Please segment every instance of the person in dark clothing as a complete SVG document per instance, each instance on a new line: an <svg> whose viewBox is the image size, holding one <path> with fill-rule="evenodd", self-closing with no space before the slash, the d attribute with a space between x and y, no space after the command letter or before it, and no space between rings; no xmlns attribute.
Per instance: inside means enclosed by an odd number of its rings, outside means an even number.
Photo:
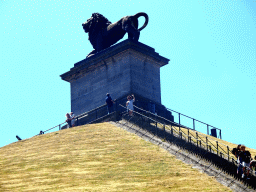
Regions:
<svg viewBox="0 0 256 192"><path fill-rule="evenodd" d="M240 157L238 155L241 150L241 148L240 150L241 144L240 144L235 148L233 148L232 152L236 157L236 158Z"/></svg>
<svg viewBox="0 0 256 192"><path fill-rule="evenodd" d="M109 93L106 94L107 98L106 96L106 102L108 109L108 114L112 113L114 111L113 106L114 102L111 97Z"/></svg>
<svg viewBox="0 0 256 192"><path fill-rule="evenodd" d="M239 154L241 150L241 144L240 144L235 148L233 148L232 152L235 156L237 159L238 168L237 169L237 173L238 175L242 175L242 161L241 163Z"/></svg>
<svg viewBox="0 0 256 192"><path fill-rule="evenodd" d="M249 176L249 170L248 168L246 174L245 172L245 168L248 167L249 169L250 165L251 156L250 152L245 150L246 147L243 145L241 146L241 150L239 154L240 158L240 164L242 161L243 171L242 178L244 178L245 174L248 176Z"/></svg>

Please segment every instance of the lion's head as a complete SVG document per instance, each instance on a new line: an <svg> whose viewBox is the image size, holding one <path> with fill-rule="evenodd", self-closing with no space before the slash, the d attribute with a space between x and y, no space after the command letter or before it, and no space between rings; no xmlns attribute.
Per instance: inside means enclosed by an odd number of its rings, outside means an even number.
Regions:
<svg viewBox="0 0 256 192"><path fill-rule="evenodd" d="M92 29L96 27L96 26L100 29L101 27L101 29L105 28L110 24L112 23L106 18L102 15L98 13L93 13L91 17L92 18L89 18L86 22L82 24L84 31L87 33Z"/></svg>

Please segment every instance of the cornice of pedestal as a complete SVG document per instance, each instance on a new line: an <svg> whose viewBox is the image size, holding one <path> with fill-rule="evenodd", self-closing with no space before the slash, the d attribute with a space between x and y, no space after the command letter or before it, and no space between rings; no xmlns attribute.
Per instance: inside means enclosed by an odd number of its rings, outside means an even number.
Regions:
<svg viewBox="0 0 256 192"><path fill-rule="evenodd" d="M166 58L161 56L156 52L155 53L155 49L151 47L139 42L135 42L128 39L101 51L98 53L90 57L79 62L74 64L74 67L70 69L71 70L61 75L62 80L68 81L69 82L73 80L78 79L81 75L82 73L91 71L98 67L99 67L99 63L101 63L106 60L120 53L130 49L134 50L152 59L161 67L169 63L169 59Z"/></svg>

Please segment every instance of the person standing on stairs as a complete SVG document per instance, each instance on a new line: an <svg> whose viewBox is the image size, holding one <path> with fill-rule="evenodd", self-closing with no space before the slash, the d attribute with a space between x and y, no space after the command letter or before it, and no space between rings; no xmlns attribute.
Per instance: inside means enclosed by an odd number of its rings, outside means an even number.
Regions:
<svg viewBox="0 0 256 192"><path fill-rule="evenodd" d="M241 151L239 155L241 160L240 163L242 162L243 170L242 178L246 177L245 176L246 173L248 179L249 174L249 171L251 156L250 152L245 150L246 148L243 144L241 147ZM245 174L245 170L247 167L247 171Z"/></svg>
<svg viewBox="0 0 256 192"><path fill-rule="evenodd" d="M127 96L127 100L128 100L126 103L127 108L129 116L133 116L134 107L133 106L134 101L135 103L135 98L134 94Z"/></svg>

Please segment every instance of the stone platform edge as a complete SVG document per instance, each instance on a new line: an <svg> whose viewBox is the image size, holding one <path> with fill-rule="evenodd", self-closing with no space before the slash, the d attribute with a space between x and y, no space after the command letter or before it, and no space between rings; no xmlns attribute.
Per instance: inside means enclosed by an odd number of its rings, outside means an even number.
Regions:
<svg viewBox="0 0 256 192"><path fill-rule="evenodd" d="M139 42L135 42L128 39L123 41L100 52L88 58L74 64L74 67L70 69L71 70L59 76L63 79L68 82L82 70L85 70L92 67L100 62L101 62L118 54L119 53L129 49L132 49L136 51L144 54L152 58L152 59L157 61L161 66L161 67L167 64L170 60L164 57L159 55L155 50L155 49L144 44Z"/></svg>

